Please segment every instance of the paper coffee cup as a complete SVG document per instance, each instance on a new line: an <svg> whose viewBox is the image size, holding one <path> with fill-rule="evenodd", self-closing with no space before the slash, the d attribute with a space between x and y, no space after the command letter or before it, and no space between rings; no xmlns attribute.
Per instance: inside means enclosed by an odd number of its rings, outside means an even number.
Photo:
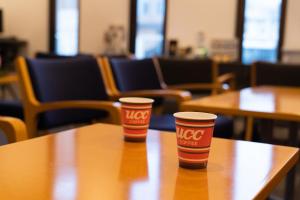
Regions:
<svg viewBox="0 0 300 200"><path fill-rule="evenodd" d="M213 134L214 127L217 116L213 114L209 113L195 112L180 112L173 114L176 119L176 132L178 152L179 164L181 167L188 168L205 168L207 165L210 148L211 141Z"/></svg>
<svg viewBox="0 0 300 200"><path fill-rule="evenodd" d="M152 104L155 100L147 98L131 97L127 97L125 98L120 98L119 100L121 103L121 113L122 123L124 134L124 139L127 141L140 142L145 141L147 134L148 129L151 116Z"/></svg>

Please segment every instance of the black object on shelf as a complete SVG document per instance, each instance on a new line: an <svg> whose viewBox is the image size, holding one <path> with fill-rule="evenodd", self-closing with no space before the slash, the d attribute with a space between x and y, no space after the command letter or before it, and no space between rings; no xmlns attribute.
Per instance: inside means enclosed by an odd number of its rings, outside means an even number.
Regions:
<svg viewBox="0 0 300 200"><path fill-rule="evenodd" d="M5 37L1 38L0 36L0 56L2 61L1 66L1 70L12 70L13 68L13 64L15 59L20 53L22 49L22 48L26 47L27 43L26 41L20 40L14 37Z"/></svg>
<svg viewBox="0 0 300 200"><path fill-rule="evenodd" d="M168 56L172 57L175 56L176 56L178 49L178 41L176 40L170 40L169 43L168 52Z"/></svg>

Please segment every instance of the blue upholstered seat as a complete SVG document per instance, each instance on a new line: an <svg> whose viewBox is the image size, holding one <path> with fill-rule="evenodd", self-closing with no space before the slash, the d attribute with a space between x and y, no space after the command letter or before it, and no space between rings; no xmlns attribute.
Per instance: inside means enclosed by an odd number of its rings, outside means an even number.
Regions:
<svg viewBox="0 0 300 200"><path fill-rule="evenodd" d="M175 118L170 114L166 115L153 115L151 119L150 126L149 128L152 129L156 129L164 131L176 131L175 120ZM217 120L216 121L216 125L214 131L214 137L217 137L228 138L232 137L233 130L233 126L232 119L222 116L218 116Z"/></svg>
<svg viewBox="0 0 300 200"><path fill-rule="evenodd" d="M118 88L120 92L125 92L135 90L141 90L162 89L158 76L158 75L153 62L152 59L133 60L127 59L110 59L111 68L113 73L114 79ZM155 129L167 131L175 131L175 126L174 119L172 114L164 114L160 115L152 115L150 123L150 128ZM233 120L225 117L219 117L216 124L216 128L215 134L225 137L231 137L233 133ZM155 99L156 104L154 105L161 104L162 100L160 97ZM169 76L172 76L172 69L169 73Z"/></svg>
<svg viewBox="0 0 300 200"><path fill-rule="evenodd" d="M102 80L101 73L97 62L95 58L87 57L77 57L79 58L53 59L26 59L34 91L37 99L41 102L48 102L68 100L108 100L104 84ZM69 109L67 110L61 110L51 111L41 114L39 121L39 129L47 129L63 125L74 123L82 123L89 122L94 119L102 118L108 116L107 112L103 111L82 109Z"/></svg>
<svg viewBox="0 0 300 200"><path fill-rule="evenodd" d="M278 63L260 62L256 62L254 65L256 66L255 73L252 78L256 77L255 78L255 85L268 85L287 86L300 86L300 81L299 77L300 69L300 65L298 64L290 64Z"/></svg>
<svg viewBox="0 0 300 200"><path fill-rule="evenodd" d="M159 58L158 61L165 81L167 85L174 85L190 83L213 83L212 67L213 63L212 60L208 59L203 60L201 59L188 59L168 58Z"/></svg>
<svg viewBox="0 0 300 200"><path fill-rule="evenodd" d="M143 90L162 89L152 59L135 60L123 58L114 58L109 60L110 62L113 74L117 87L120 92L124 92L136 90ZM159 106L163 103L163 98L157 97L153 99L155 99L154 106Z"/></svg>
<svg viewBox="0 0 300 200"><path fill-rule="evenodd" d="M153 63L152 59L135 60L127 59L111 59L111 65L114 76L118 89L122 92L136 90L158 89L162 89Z"/></svg>

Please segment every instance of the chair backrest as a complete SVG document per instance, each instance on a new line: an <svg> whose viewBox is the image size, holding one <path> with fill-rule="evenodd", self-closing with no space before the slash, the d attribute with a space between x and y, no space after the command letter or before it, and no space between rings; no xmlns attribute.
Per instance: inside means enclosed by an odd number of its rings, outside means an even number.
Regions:
<svg viewBox="0 0 300 200"><path fill-rule="evenodd" d="M29 102L32 94L38 103L48 102L70 100L107 100L108 98L103 80L102 79L101 71L96 59L91 57L76 57L78 58L60 59L26 59L27 68L31 86L31 91L25 91L24 96ZM41 115L39 122L39 129L47 129L58 126L74 123L82 123L106 116L108 114L103 111L80 109L59 110L47 112ZM28 90L28 88L23 88L23 90ZM27 108L25 104L25 113Z"/></svg>
<svg viewBox="0 0 300 200"><path fill-rule="evenodd" d="M169 58L158 58L159 65L165 82L168 85L175 85L191 83L211 83L215 80L214 79L217 74L214 69L213 61L208 59L204 60L198 59L191 59Z"/></svg>
<svg viewBox="0 0 300 200"><path fill-rule="evenodd" d="M250 73L251 65L245 64L244 64L241 62L219 62L217 65L219 75L222 75L228 73L234 73L235 77L236 85L237 89L241 89L246 87L250 87Z"/></svg>
<svg viewBox="0 0 300 200"><path fill-rule="evenodd" d="M291 64L277 63L259 62L255 62L251 67L251 86L264 85L268 85L289 86L300 86L300 80L299 76L300 72L300 64Z"/></svg>
<svg viewBox="0 0 300 200"><path fill-rule="evenodd" d="M158 74L157 70L152 59L132 60L134 59L119 59L115 58L110 60L110 65L111 69L116 85L117 89L121 92L136 90L158 89L162 89L161 81Z"/></svg>

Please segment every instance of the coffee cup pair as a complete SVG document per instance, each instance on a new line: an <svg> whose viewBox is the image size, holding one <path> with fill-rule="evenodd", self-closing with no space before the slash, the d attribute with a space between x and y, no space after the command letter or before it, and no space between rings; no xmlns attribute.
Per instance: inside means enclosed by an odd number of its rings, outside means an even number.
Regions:
<svg viewBox="0 0 300 200"><path fill-rule="evenodd" d="M207 165L209 154L211 141L213 134L214 127L217 116L211 113L195 112L178 112L174 114L176 126L176 131L179 165L184 168L205 168ZM124 140L128 142L145 142L151 116L153 99L134 97L127 97L118 99L121 103L121 114L124 136Z"/></svg>

